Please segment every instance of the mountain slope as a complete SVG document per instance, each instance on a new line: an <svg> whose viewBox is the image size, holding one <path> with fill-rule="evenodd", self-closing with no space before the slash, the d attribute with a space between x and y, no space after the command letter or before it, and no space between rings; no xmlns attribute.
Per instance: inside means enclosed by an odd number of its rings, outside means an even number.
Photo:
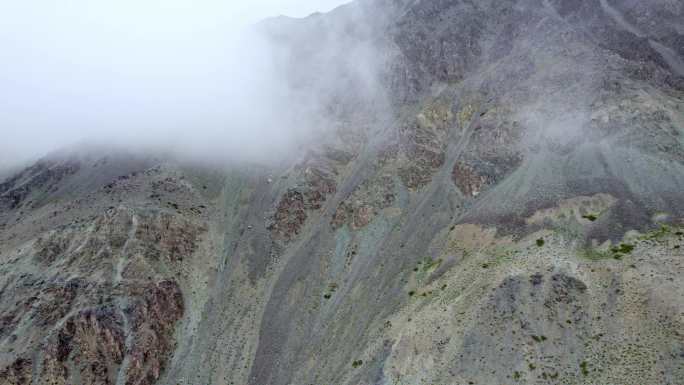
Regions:
<svg viewBox="0 0 684 385"><path fill-rule="evenodd" d="M684 57L684 8L680 2L615 0L419 1L380 0L354 3L304 20L273 19L258 26L283 50L279 58L294 91L314 98L328 127L319 144L290 164L273 167L235 164L225 170L169 159L99 151L55 154L0 184L0 384L469 384L537 383L546 384L675 384L684 383L684 270L681 245L684 241L684 79L680 65Z"/></svg>

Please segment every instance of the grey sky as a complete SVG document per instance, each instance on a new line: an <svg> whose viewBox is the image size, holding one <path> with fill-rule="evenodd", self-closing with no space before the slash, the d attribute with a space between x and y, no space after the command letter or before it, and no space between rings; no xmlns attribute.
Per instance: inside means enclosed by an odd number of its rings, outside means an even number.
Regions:
<svg viewBox="0 0 684 385"><path fill-rule="evenodd" d="M221 137L257 151L265 134L277 140L277 132L266 131L255 135L265 124L264 112L251 111L255 102L270 103L263 95L277 95L279 91L270 88L273 81L266 55L255 42L236 42L239 30L261 19L282 14L300 17L316 11L328 11L346 0L252 0L246 1L220 0L26 0L0 2L0 167L27 156L36 156L81 139L116 140L166 141L168 136L187 134L182 140L213 132L230 133Z"/></svg>

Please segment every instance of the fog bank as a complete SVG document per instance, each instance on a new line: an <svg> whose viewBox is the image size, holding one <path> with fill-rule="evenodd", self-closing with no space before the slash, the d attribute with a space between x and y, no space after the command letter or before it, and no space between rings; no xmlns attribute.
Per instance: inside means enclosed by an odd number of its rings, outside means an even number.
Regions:
<svg viewBox="0 0 684 385"><path fill-rule="evenodd" d="M273 47L250 26L264 18L283 14L300 17L316 11L327 11L346 1L339 0L192 1L188 0L95 2L79 0L65 2L32 0L24 2L4 2L0 7L0 158L0 168L7 168L16 163L77 142L86 141L177 150L197 155L261 161L271 159L296 147L318 128L306 115L311 107L297 103L287 80L275 61Z"/></svg>

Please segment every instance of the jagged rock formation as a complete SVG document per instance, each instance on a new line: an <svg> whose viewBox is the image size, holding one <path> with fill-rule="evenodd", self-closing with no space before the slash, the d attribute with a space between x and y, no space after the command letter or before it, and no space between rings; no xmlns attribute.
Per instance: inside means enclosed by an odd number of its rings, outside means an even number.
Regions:
<svg viewBox="0 0 684 385"><path fill-rule="evenodd" d="M222 169L114 152L60 153L46 158L0 183L0 384L684 384L684 139L684 4L673 0L362 1L302 20L274 19L259 26L295 60L282 63L296 92L318 96L330 129L321 143L294 162L276 167L237 165Z"/></svg>

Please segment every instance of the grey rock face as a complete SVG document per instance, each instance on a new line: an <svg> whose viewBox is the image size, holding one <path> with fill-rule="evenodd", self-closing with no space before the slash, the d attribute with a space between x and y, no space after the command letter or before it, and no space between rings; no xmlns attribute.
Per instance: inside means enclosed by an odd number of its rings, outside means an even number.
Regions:
<svg viewBox="0 0 684 385"><path fill-rule="evenodd" d="M684 75L684 7L681 2L624 0L396 1L361 1L301 20L273 19L258 26L287 53L282 66L297 93L317 96L330 129L318 145L292 163L272 168L240 165L225 170L148 157L62 154L44 159L0 184L0 384L600 384L684 384L684 231Z"/></svg>

